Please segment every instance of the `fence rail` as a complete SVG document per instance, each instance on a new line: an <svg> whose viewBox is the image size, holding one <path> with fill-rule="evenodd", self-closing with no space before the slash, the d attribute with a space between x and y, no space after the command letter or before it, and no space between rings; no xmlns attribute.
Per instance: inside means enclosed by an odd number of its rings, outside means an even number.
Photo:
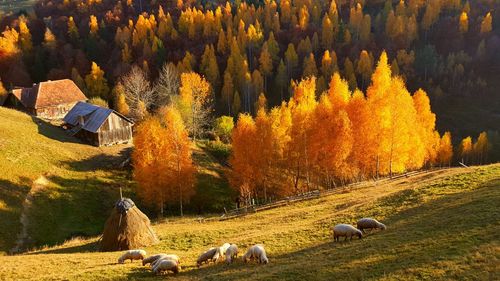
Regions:
<svg viewBox="0 0 500 281"><path fill-rule="evenodd" d="M287 205L294 202L298 202L320 197L344 192L346 188L350 188L369 183L373 183L380 184L385 182L389 182L406 177L406 178L439 170L445 169L447 168L433 168L433 169L414 171L388 177L381 178L375 181L370 180L357 182L335 188L323 190L319 190L319 189L297 195L286 197L277 201L270 203L259 205L256 204L248 206L227 211L219 217L219 220L226 220L265 210Z"/></svg>

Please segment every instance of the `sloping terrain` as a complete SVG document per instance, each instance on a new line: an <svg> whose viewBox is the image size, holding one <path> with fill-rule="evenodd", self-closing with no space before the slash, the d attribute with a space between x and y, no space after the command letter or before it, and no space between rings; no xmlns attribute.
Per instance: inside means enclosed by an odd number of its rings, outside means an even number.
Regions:
<svg viewBox="0 0 500 281"><path fill-rule="evenodd" d="M151 254L161 252L175 253L181 256L183 271L175 277L167 277L172 280L393 280L499 280L498 266L500 251L500 222L499 215L500 183L500 164L487 166L470 168L458 168L429 172L413 177L377 183L369 183L334 194L226 221L211 220L201 223L194 217L178 218L156 223L154 228L161 240L160 244L145 249ZM64 245L23 255L0 257L0 276L7 280L33 279L42 280L124 280L128 279L159 280L149 270L138 262L122 265L116 264L119 252L103 253L93 252L97 238L81 241L75 240ZM198 270L194 265L198 254L209 247L231 241L237 244L242 252L253 243L263 243L267 248L270 265L243 264L241 260L230 266L223 264L205 266ZM368 234L361 240L333 243L331 228L336 223L354 223L360 217L375 216L388 226L387 230Z"/></svg>
<svg viewBox="0 0 500 281"><path fill-rule="evenodd" d="M28 234L21 249L35 245L56 244L75 235L95 235L100 232L106 216L119 194L119 187L127 187L129 183L124 172L111 169L119 164L131 148L125 145L100 148L81 143L78 139L68 136L63 130L17 111L0 107L0 172L0 233L0 253L6 253L14 247L19 234L23 228L20 218L23 211L23 203L31 189L40 186L33 182L42 176L46 179L43 188L31 193L29 213L24 214L28 223L24 226Z"/></svg>

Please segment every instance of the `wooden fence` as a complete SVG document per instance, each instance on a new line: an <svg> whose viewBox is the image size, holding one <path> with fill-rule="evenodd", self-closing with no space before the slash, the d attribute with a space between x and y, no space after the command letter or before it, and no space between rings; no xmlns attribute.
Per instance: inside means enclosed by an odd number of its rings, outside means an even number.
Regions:
<svg viewBox="0 0 500 281"><path fill-rule="evenodd" d="M433 168L433 169L417 171L413 171L402 174L381 178L375 181L362 181L345 185L340 187L322 190L315 190L288 197L269 203L260 205L256 204L248 206L227 211L219 217L219 220L226 220L265 210L287 205L294 202L298 202L311 199L334 194L342 193L351 188L369 183L381 184L403 178L407 178L418 175L446 168Z"/></svg>

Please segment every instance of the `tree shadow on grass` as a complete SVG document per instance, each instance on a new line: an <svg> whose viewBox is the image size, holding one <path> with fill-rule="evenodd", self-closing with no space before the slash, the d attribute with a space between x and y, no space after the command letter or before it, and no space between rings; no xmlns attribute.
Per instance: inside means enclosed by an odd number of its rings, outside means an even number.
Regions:
<svg viewBox="0 0 500 281"><path fill-rule="evenodd" d="M121 149L118 153L114 154L107 153L103 153L84 159L80 161L63 161L62 164L67 165L71 169L75 171L82 172L89 172L98 170L115 171L126 171L130 169L130 163L126 161L130 160L132 152L132 146L126 146Z"/></svg>
<svg viewBox="0 0 500 281"><path fill-rule="evenodd" d="M464 271L456 265L483 247L491 247L491 242L500 240L498 232L498 186L489 182L472 191L468 190L452 194L444 195L436 199L424 201L421 197L417 204L388 215L384 221L388 226L388 230L367 235L364 239L337 243L329 242L277 256L270 256L270 264L264 266L258 265L249 265L212 273L214 279L225 280L351 280L377 279L393 275L401 277L431 279L437 278L470 279L480 278L487 279L496 273L494 262L487 258L474 264L474 260L467 260L473 269L483 265L474 272ZM408 204L416 203L415 193L404 190L391 197L393 201L383 198L381 203L391 203L396 207L403 207ZM198 272L187 272L194 277L202 277Z"/></svg>
<svg viewBox="0 0 500 281"><path fill-rule="evenodd" d="M92 237L101 233L106 219L107 219L115 203L119 198L119 182L115 182L108 179L92 178L74 179L76 178L66 178L58 176L52 176L47 178L55 185L37 192L34 196L33 204L29 216L31 224L28 230L35 245L44 245L53 246L75 237ZM44 210L39 212L36 210Z"/></svg>
<svg viewBox="0 0 500 281"><path fill-rule="evenodd" d="M35 252L27 253L26 255L52 254L65 254L76 253L93 252L97 252L99 244L98 241L93 241L82 244L80 244L73 246L67 246L69 247L64 246L54 249L40 250Z"/></svg>
<svg viewBox="0 0 500 281"><path fill-rule="evenodd" d="M31 181L27 178L21 177L18 184L7 180L0 179L0 252L8 252L13 245L17 238L17 234L19 233L22 226L20 222L20 215L22 211L22 205L25 197L30 189Z"/></svg>

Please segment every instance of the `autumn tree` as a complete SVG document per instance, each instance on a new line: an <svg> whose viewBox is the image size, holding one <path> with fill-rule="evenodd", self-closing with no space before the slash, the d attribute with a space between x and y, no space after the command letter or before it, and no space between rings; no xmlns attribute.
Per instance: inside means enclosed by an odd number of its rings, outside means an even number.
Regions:
<svg viewBox="0 0 500 281"><path fill-rule="evenodd" d="M27 19L24 17L20 17L19 20L19 40L20 46L22 51L25 52L30 53L33 48L32 37L29 29L27 25Z"/></svg>
<svg viewBox="0 0 500 281"><path fill-rule="evenodd" d="M183 206L184 202L188 202L195 192L194 186L196 169L193 164L191 155L192 155L191 149L192 145L180 114L174 107L170 106L160 112L162 122L165 129L166 135L164 135L167 146L167 152L164 158L169 159L166 169L163 173L167 173L170 186L173 189L171 195L177 194L177 196L180 208L180 215L183 216Z"/></svg>
<svg viewBox="0 0 500 281"><path fill-rule="evenodd" d="M259 59L260 67L259 66L260 71L264 77L264 88L268 89L267 88L267 78L272 74L273 70L273 63L271 55L269 52L268 48L267 43L264 43Z"/></svg>
<svg viewBox="0 0 500 281"><path fill-rule="evenodd" d="M126 102L129 107L130 116L136 120L141 120L145 118L155 99L155 93L151 87L150 83L148 79L148 75L140 68L136 66L133 66L130 72L125 75L121 80L121 82L124 88L125 98Z"/></svg>
<svg viewBox="0 0 500 281"><path fill-rule="evenodd" d="M307 77L316 76L318 75L318 72L315 59L313 53L310 53L308 57L304 60L303 71L303 77Z"/></svg>
<svg viewBox="0 0 500 281"><path fill-rule="evenodd" d="M104 99L108 99L109 89L108 85L107 80L104 75L104 71L94 62L92 62L91 69L90 73L85 76L85 82L88 96L93 97L100 97Z"/></svg>
<svg viewBox="0 0 500 281"><path fill-rule="evenodd" d="M473 148L472 138L469 136L462 140L460 144L459 149L461 160L462 163L467 165L469 161L471 156L472 156Z"/></svg>
<svg viewBox="0 0 500 281"><path fill-rule="evenodd" d="M446 132L442 137L440 140L438 153L437 154L437 160L441 167L446 165L449 166L451 165L451 161L453 157L453 148L451 138L451 134L450 132Z"/></svg>
<svg viewBox="0 0 500 281"><path fill-rule="evenodd" d="M130 115L130 109L126 101L125 89L124 89L123 85L119 82L113 89L112 94L113 92L114 109L118 112L126 116Z"/></svg>
<svg viewBox="0 0 500 281"><path fill-rule="evenodd" d="M462 33L466 33L468 30L469 23L468 18L468 16L466 12L464 12L466 11L462 12L459 18L459 31Z"/></svg>
<svg viewBox="0 0 500 281"><path fill-rule="evenodd" d="M317 103L315 96L316 94L316 77L311 77L301 81L294 85L293 96L289 103L291 109L292 123L290 131L291 138L288 155L288 169L293 176L293 182L294 192L309 188L311 183L311 168L313 164L310 153L308 149L312 140L311 131L314 120L313 116ZM299 185L301 179L305 179L304 186Z"/></svg>
<svg viewBox="0 0 500 281"><path fill-rule="evenodd" d="M161 111L160 116L149 117L138 125L134 139L134 150L132 156L132 160L134 168L134 178L138 183L138 194L146 204L152 205L158 208L162 217L165 204L179 202L180 210L180 214L183 215L183 203L187 201L194 193L194 176L195 170L192 163L191 154L191 144L179 113L173 107L168 107Z"/></svg>
<svg viewBox="0 0 500 281"><path fill-rule="evenodd" d="M179 96L176 102L176 105L179 110L189 132L195 139L200 137L204 132L208 124L209 124L212 111L212 96L209 83L199 74L192 72L181 74L181 86L179 90Z"/></svg>
<svg viewBox="0 0 500 281"><path fill-rule="evenodd" d="M323 17L322 26L322 33L321 40L323 48L328 50L329 49L333 46L333 42L334 36L333 26L330 19L327 14Z"/></svg>
<svg viewBox="0 0 500 281"><path fill-rule="evenodd" d="M249 204L251 199L255 192L255 169L257 168L255 164L256 160L255 139L257 139L255 122L251 116L247 114L240 114L236 125L232 133L232 153L229 162L232 168L232 171L229 177L230 182L232 187L236 189L247 204Z"/></svg>
<svg viewBox="0 0 500 281"><path fill-rule="evenodd" d="M484 164L488 159L488 154L490 147L487 134L486 132L481 132L476 142L473 146L473 151L476 161L477 164Z"/></svg>
<svg viewBox="0 0 500 281"><path fill-rule="evenodd" d="M180 83L180 76L178 71L176 67L173 63L167 63L163 65L161 70L157 81L154 87L155 93L155 104L158 108L171 103L173 98L178 94Z"/></svg>
<svg viewBox="0 0 500 281"><path fill-rule="evenodd" d="M492 29L492 17L490 12L488 12L486 16L483 19L481 23L480 29L480 33L483 34L489 33Z"/></svg>

